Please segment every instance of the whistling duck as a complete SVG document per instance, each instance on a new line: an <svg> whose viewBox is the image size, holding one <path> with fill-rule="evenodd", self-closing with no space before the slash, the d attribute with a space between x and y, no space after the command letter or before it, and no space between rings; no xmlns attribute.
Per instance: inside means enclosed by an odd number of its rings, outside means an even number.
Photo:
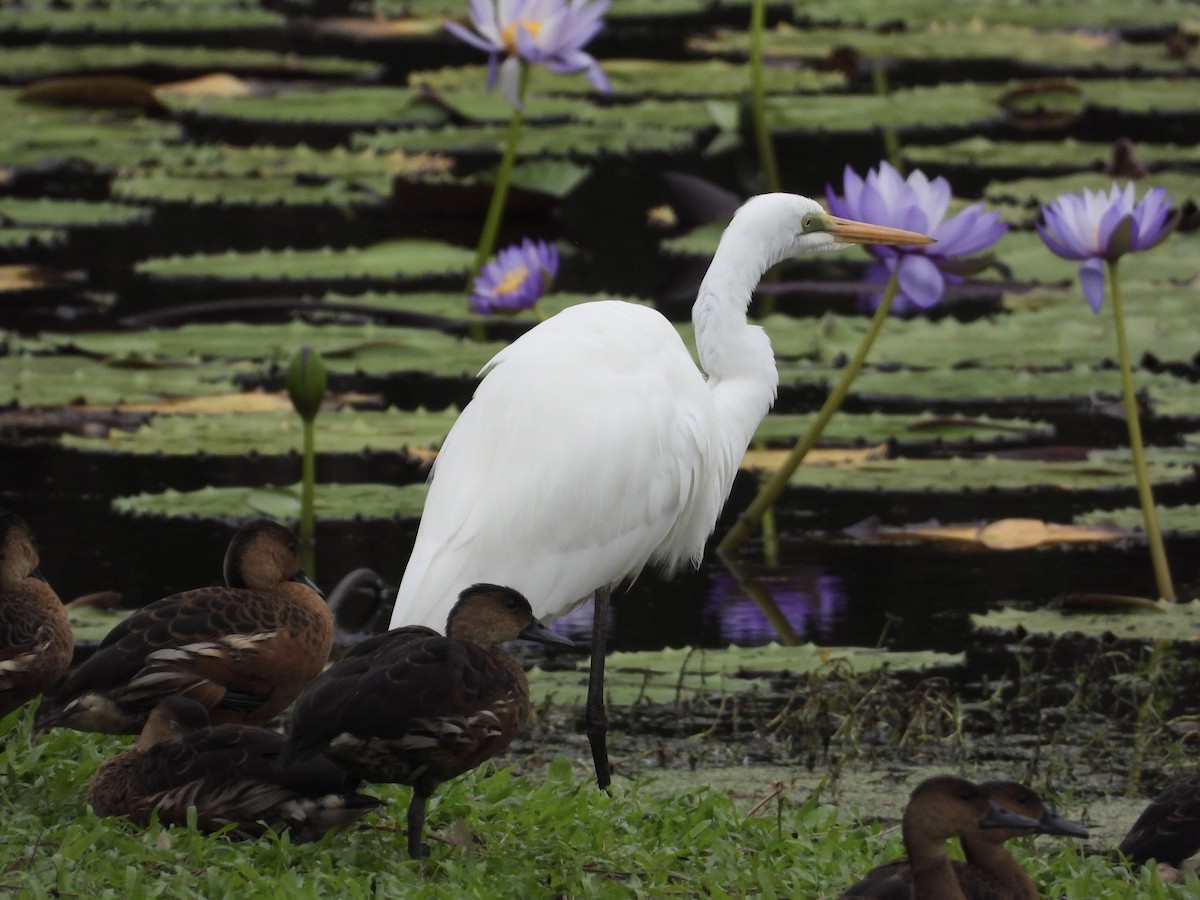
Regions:
<svg viewBox="0 0 1200 900"><path fill-rule="evenodd" d="M1178 868L1188 859L1200 852L1200 774L1194 774L1170 785L1152 800L1136 821L1120 845L1119 850L1134 863L1142 864L1151 859Z"/></svg>
<svg viewBox="0 0 1200 900"><path fill-rule="evenodd" d="M295 706L288 759L322 751L353 775L369 782L399 783L414 787L408 814L408 850L414 859L428 854L422 836L427 800L439 784L466 772L504 750L523 726L529 713L528 684L522 667L498 644L520 638L548 644L574 645L537 622L525 597L509 588L479 583L464 590L448 617L445 637L424 626L402 627L360 643L305 690Z"/></svg>
<svg viewBox="0 0 1200 900"><path fill-rule="evenodd" d="M233 823L235 837L254 838L268 830L289 830L295 842L319 839L329 829L343 826L384 805L377 798L355 792L357 782L326 758L317 756L284 767L279 758L287 740L282 734L255 726L229 725L210 727L207 709L192 699L177 696L166 699L154 708L132 749L102 763L90 782L87 799L98 816L123 816L146 827L154 813L164 825L186 825L190 806L195 808L197 828L210 833Z"/></svg>
<svg viewBox="0 0 1200 900"><path fill-rule="evenodd" d="M979 786L954 776L936 776L920 783L913 791L902 818L902 834L908 858L906 867L891 863L873 870L863 879L841 895L842 900L892 898L912 898L916 900L967 900L945 847L946 840L983 829L1021 829L1032 832L1042 827L1038 821L1010 810L989 799Z"/></svg>
<svg viewBox="0 0 1200 900"><path fill-rule="evenodd" d="M225 586L189 590L151 603L114 626L95 653L46 696L36 720L38 731L58 725L88 732L137 733L156 704L168 696L188 696L207 708L213 723L265 723L286 708L327 663L333 639L333 617L319 590L302 572L296 538L286 527L261 519L243 527L233 536L224 560Z"/></svg>
<svg viewBox="0 0 1200 900"><path fill-rule="evenodd" d="M37 575L39 557L31 529L21 518L9 512L0 511L0 717L8 714L39 694L63 675L70 665L73 649L73 635L64 606L50 586Z"/></svg>

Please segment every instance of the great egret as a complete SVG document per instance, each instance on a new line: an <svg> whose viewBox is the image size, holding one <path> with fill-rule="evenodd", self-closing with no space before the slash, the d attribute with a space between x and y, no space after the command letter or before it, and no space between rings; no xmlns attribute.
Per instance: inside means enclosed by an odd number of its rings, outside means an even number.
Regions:
<svg viewBox="0 0 1200 900"><path fill-rule="evenodd" d="M812 199L777 192L753 197L738 210L722 237L692 310L701 372L670 322L653 309L622 301L596 301L573 306L537 325L490 360L479 388L449 432L438 455L413 551L400 586L390 625L441 626L461 590L479 580L508 585L528 597L535 615L544 621L566 613L595 593L595 621L586 723L600 787L610 783L603 698L603 667L610 590L651 563L668 573L699 562L749 441L775 399L778 377L771 345L763 328L746 323L746 310L759 279L770 266L793 255L861 243L890 244L932 243L925 235L833 217Z"/></svg>

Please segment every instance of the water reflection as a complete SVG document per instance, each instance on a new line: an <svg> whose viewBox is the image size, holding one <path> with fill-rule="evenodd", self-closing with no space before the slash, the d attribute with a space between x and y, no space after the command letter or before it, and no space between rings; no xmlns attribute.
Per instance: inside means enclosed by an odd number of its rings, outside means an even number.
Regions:
<svg viewBox="0 0 1200 900"><path fill-rule="evenodd" d="M817 565L791 569L784 575L778 573L759 580L799 638L819 642L829 639L848 615L849 600L842 579ZM744 646L758 646L778 639L776 631L756 602L745 592L731 573L723 572L713 577L704 605L704 615L717 619L719 635L723 643Z"/></svg>

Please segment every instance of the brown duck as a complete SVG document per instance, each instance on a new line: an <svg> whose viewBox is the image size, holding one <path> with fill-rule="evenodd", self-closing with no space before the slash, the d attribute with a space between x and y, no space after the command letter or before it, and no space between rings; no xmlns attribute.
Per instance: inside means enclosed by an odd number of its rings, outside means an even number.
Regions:
<svg viewBox="0 0 1200 900"><path fill-rule="evenodd" d="M535 620L527 600L513 589L479 583L463 591L448 617L446 637L422 626L402 627L360 643L305 690L295 706L288 761L322 751L353 775L369 782L399 783L414 787L407 818L409 852L415 859L428 853L422 841L426 802L438 785L475 767L504 750L523 726L529 714L528 684L521 665L497 645L520 638L548 644L573 645Z"/></svg>
<svg viewBox="0 0 1200 900"><path fill-rule="evenodd" d="M1120 845L1119 850L1134 863L1143 864L1152 859L1180 869L1185 861L1200 852L1200 774L1194 774L1171 784L1152 800L1136 821Z"/></svg>
<svg viewBox="0 0 1200 900"><path fill-rule="evenodd" d="M72 659L73 637L65 608L54 591L37 573L39 558L31 529L21 518L9 512L0 511L0 717L8 714L45 690L66 672Z"/></svg>
<svg viewBox="0 0 1200 900"><path fill-rule="evenodd" d="M208 713L202 705L186 697L170 697L154 708L132 749L102 763L90 782L87 799L98 816L124 816L139 825L148 826L153 814L165 825L186 825L189 808L195 808L197 828L208 833L230 826L233 837L254 838L268 830L289 831L296 842L318 839L332 828L344 826L384 804L375 798L355 792L357 783L327 758L318 756L284 767L278 762L287 739L277 732L242 724L210 727Z"/></svg>
<svg viewBox="0 0 1200 900"><path fill-rule="evenodd" d="M316 586L303 575L295 535L275 522L260 520L243 527L233 536L224 560L225 585L182 592L147 605L112 628L96 652L47 695L37 716L37 730L60 726L86 731L136 734L159 701L171 696L188 696L207 708L213 723L265 723L287 707L327 662L333 639L333 616Z"/></svg>
<svg viewBox="0 0 1200 900"><path fill-rule="evenodd" d="M921 782L913 791L902 818L902 833L908 860L900 865L907 868L907 877L892 869L898 865L892 862L876 869L840 896L844 900L878 900L882 898L902 898L914 900L967 900L945 845L947 840L987 829L1035 831L1042 827L1039 821L1012 811L991 800L979 786L952 776L937 776Z"/></svg>
<svg viewBox="0 0 1200 900"><path fill-rule="evenodd" d="M967 862L952 861L953 871L963 896L970 900L1036 900L1041 896L1032 879L1004 847L1007 840L1036 833L1080 837L1088 837L1086 829L1061 817L1044 803L1041 797L1030 788L1013 781L991 781L979 785L979 789L990 801L1037 823L1037 827L979 827L978 823L959 835ZM913 869L908 859L902 859L877 867L855 886L856 896L882 900L909 900L913 895Z"/></svg>

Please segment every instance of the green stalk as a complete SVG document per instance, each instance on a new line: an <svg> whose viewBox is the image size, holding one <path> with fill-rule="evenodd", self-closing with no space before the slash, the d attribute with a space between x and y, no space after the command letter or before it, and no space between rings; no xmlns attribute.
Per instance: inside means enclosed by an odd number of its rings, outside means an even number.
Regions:
<svg viewBox="0 0 1200 900"><path fill-rule="evenodd" d="M749 537L768 509L772 508L793 474L810 450L814 447L825 428L846 397L891 309L898 287L897 275L894 271L884 291L879 306L855 354L807 432L796 444L783 464L761 487L755 498L717 547L717 553L728 567L734 554Z"/></svg>
<svg viewBox="0 0 1200 900"><path fill-rule="evenodd" d="M299 530L302 566L307 576L315 581L315 529L314 496L315 474L315 418L304 418L302 422L303 428L303 445L301 491L301 504Z"/></svg>
<svg viewBox="0 0 1200 900"><path fill-rule="evenodd" d="M1125 414L1139 500L1144 518L1146 537L1150 552L1158 592L1161 597L1173 601L1176 597L1160 529L1145 458L1145 454L1132 375L1132 367L1125 328L1117 259L1107 261L1111 291Z"/></svg>
<svg viewBox="0 0 1200 900"><path fill-rule="evenodd" d="M900 143L896 129L891 126L885 126L882 130L885 154L888 161L897 171L903 173ZM881 62L877 62L871 70L873 90L876 95L883 98L887 98L890 92L887 75Z"/></svg>
<svg viewBox="0 0 1200 900"><path fill-rule="evenodd" d="M752 0L749 39L749 53L752 117L760 164L768 193L782 190L771 135L766 121L765 104L765 89L763 73L763 34L765 23L765 0Z"/></svg>
<svg viewBox="0 0 1200 900"><path fill-rule="evenodd" d="M515 161L516 151L523 124L522 110L519 106L514 108L511 117L502 158L496 173L493 191L468 281L468 292L474 279L493 253L503 214ZM523 104L529 77L529 64L521 59L518 92L518 101Z"/></svg>

